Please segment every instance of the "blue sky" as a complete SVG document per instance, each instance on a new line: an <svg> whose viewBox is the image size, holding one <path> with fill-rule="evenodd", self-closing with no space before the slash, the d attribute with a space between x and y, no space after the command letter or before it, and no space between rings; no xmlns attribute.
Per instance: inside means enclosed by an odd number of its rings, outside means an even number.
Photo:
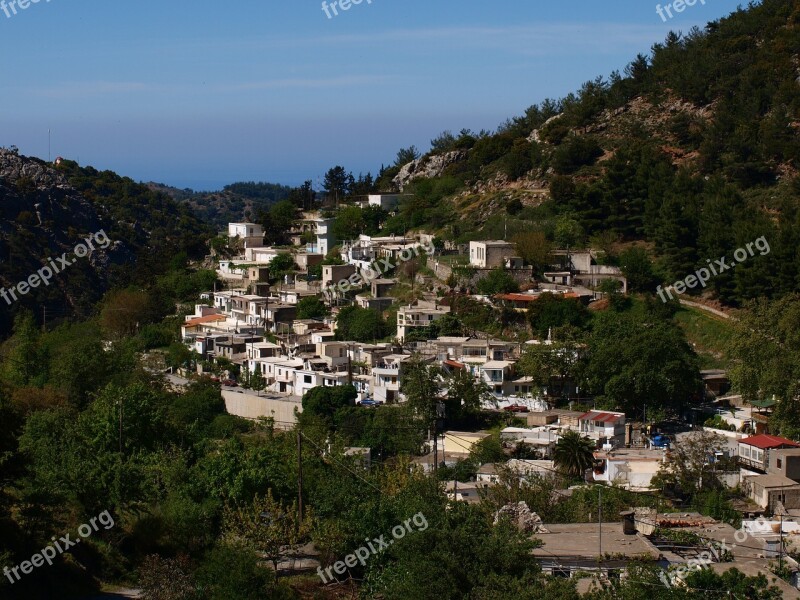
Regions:
<svg viewBox="0 0 800 600"><path fill-rule="evenodd" d="M318 0L239 0L232 2L197 0L42 0L8 18L0 10L0 85L4 109L0 115L0 145L17 145L22 153L47 158L47 131L52 129L52 153L135 178L197 189L216 189L235 180L257 180L293 184L320 178L329 167L339 164L358 175L392 162L398 148L413 145L427 151L430 139L445 129L492 129L532 104L576 90L582 82L618 69L665 37L669 30L686 31L736 10L737 1L703 0L664 23L649 0L575 0L552 2L520 0L365 0L329 20Z"/></svg>

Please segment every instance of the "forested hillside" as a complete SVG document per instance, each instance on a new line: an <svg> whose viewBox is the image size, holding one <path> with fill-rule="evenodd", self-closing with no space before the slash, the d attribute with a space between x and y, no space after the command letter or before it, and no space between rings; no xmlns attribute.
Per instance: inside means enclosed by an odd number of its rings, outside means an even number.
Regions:
<svg viewBox="0 0 800 600"><path fill-rule="evenodd" d="M189 189L179 189L161 184L150 183L146 185L152 190L165 193L174 199L189 206L195 215L219 231L225 230L228 223L255 219L259 213L291 195L293 188L279 184L248 182L239 182L225 186L221 191L209 192L199 192Z"/></svg>
<svg viewBox="0 0 800 600"><path fill-rule="evenodd" d="M1 149L0 154L0 284L7 288L27 279L48 263L48 259L70 252L88 236L103 230L110 241L108 248L98 248L85 259L78 260L53 278L48 286L39 286L9 305L3 301L4 310L0 311L0 338L8 335L13 317L23 308L34 310L39 322L49 313L51 321L70 316L86 316L93 312L95 305L109 288L151 284L154 279L190 258L200 258L206 254L206 242L213 231L194 216L189 209L163 194L152 192L142 185L108 171L100 172L90 167L81 168L73 161L61 161L58 166L52 166L38 159L19 156L15 149Z"/></svg>
<svg viewBox="0 0 800 600"><path fill-rule="evenodd" d="M546 100L500 126L496 132L445 132L432 141L432 150L421 163L446 156L445 168L433 178L397 178L399 166L384 172L378 183L384 190L403 185L405 193L414 194L388 228L398 232L417 227L436 230L444 237L460 242L538 229L556 243L558 229L579 224L578 243L607 249L610 262L621 262L619 254L624 245L642 241L654 263L655 275L645 286L651 289L657 281L672 282L764 235L770 247L769 260L750 260L714 278L709 286L720 300L732 306L759 295L779 296L796 289L800 276L797 249L800 235L798 160L800 156L800 35L800 1L768 0L698 29L670 35L647 55L639 54L623 72L586 82L577 92L559 100Z"/></svg>

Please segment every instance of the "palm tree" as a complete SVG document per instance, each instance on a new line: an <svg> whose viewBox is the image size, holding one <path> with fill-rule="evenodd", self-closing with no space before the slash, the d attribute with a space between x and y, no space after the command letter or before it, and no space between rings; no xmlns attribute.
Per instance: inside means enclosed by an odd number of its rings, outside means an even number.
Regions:
<svg viewBox="0 0 800 600"><path fill-rule="evenodd" d="M594 444L591 440L580 435L578 432L570 430L561 436L554 449L553 454L555 466L569 476L582 477L586 469L590 468L593 464L593 456Z"/></svg>

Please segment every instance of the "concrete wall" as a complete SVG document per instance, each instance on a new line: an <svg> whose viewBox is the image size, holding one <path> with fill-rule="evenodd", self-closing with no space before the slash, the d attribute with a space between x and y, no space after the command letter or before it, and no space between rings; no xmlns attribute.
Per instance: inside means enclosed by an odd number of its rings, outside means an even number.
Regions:
<svg viewBox="0 0 800 600"><path fill-rule="evenodd" d="M273 417L276 422L276 428L283 429L289 429L296 423L295 408L298 412L302 412L302 405L299 398L278 397L271 395L263 395L259 396L254 393L240 393L235 391L223 390L222 395L225 402L226 409L229 414L249 419L257 419L261 417Z"/></svg>

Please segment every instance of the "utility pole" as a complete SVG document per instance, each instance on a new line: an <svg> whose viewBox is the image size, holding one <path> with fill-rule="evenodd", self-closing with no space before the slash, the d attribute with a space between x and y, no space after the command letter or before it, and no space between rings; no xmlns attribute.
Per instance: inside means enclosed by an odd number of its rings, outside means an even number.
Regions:
<svg viewBox="0 0 800 600"><path fill-rule="evenodd" d="M436 424L436 420L434 419L433 429L434 445L434 474L437 474L438 466L438 434Z"/></svg>
<svg viewBox="0 0 800 600"><path fill-rule="evenodd" d="M123 434L123 402L121 398L118 402L119 406L119 448L120 456L122 456L123 450L123 444L122 440Z"/></svg>
<svg viewBox="0 0 800 600"><path fill-rule="evenodd" d="M599 557L599 563L601 566L603 557L602 550L602 488L601 485L598 489L598 525Z"/></svg>
<svg viewBox="0 0 800 600"><path fill-rule="evenodd" d="M302 433L298 428L297 435L298 470L298 509L300 521L303 519L303 482L302 459Z"/></svg>
<svg viewBox="0 0 800 600"><path fill-rule="evenodd" d="M351 352L352 344L347 344L348 358L348 384L352 386L353 380L352 359Z"/></svg>
<svg viewBox="0 0 800 600"><path fill-rule="evenodd" d="M783 488L781 491L781 500L776 501L775 513L779 515L780 519L780 535L779 564L779 568L782 572L783 562L783 555L784 551L783 538L783 517L785 512L785 507L783 503L784 493L783 495Z"/></svg>

